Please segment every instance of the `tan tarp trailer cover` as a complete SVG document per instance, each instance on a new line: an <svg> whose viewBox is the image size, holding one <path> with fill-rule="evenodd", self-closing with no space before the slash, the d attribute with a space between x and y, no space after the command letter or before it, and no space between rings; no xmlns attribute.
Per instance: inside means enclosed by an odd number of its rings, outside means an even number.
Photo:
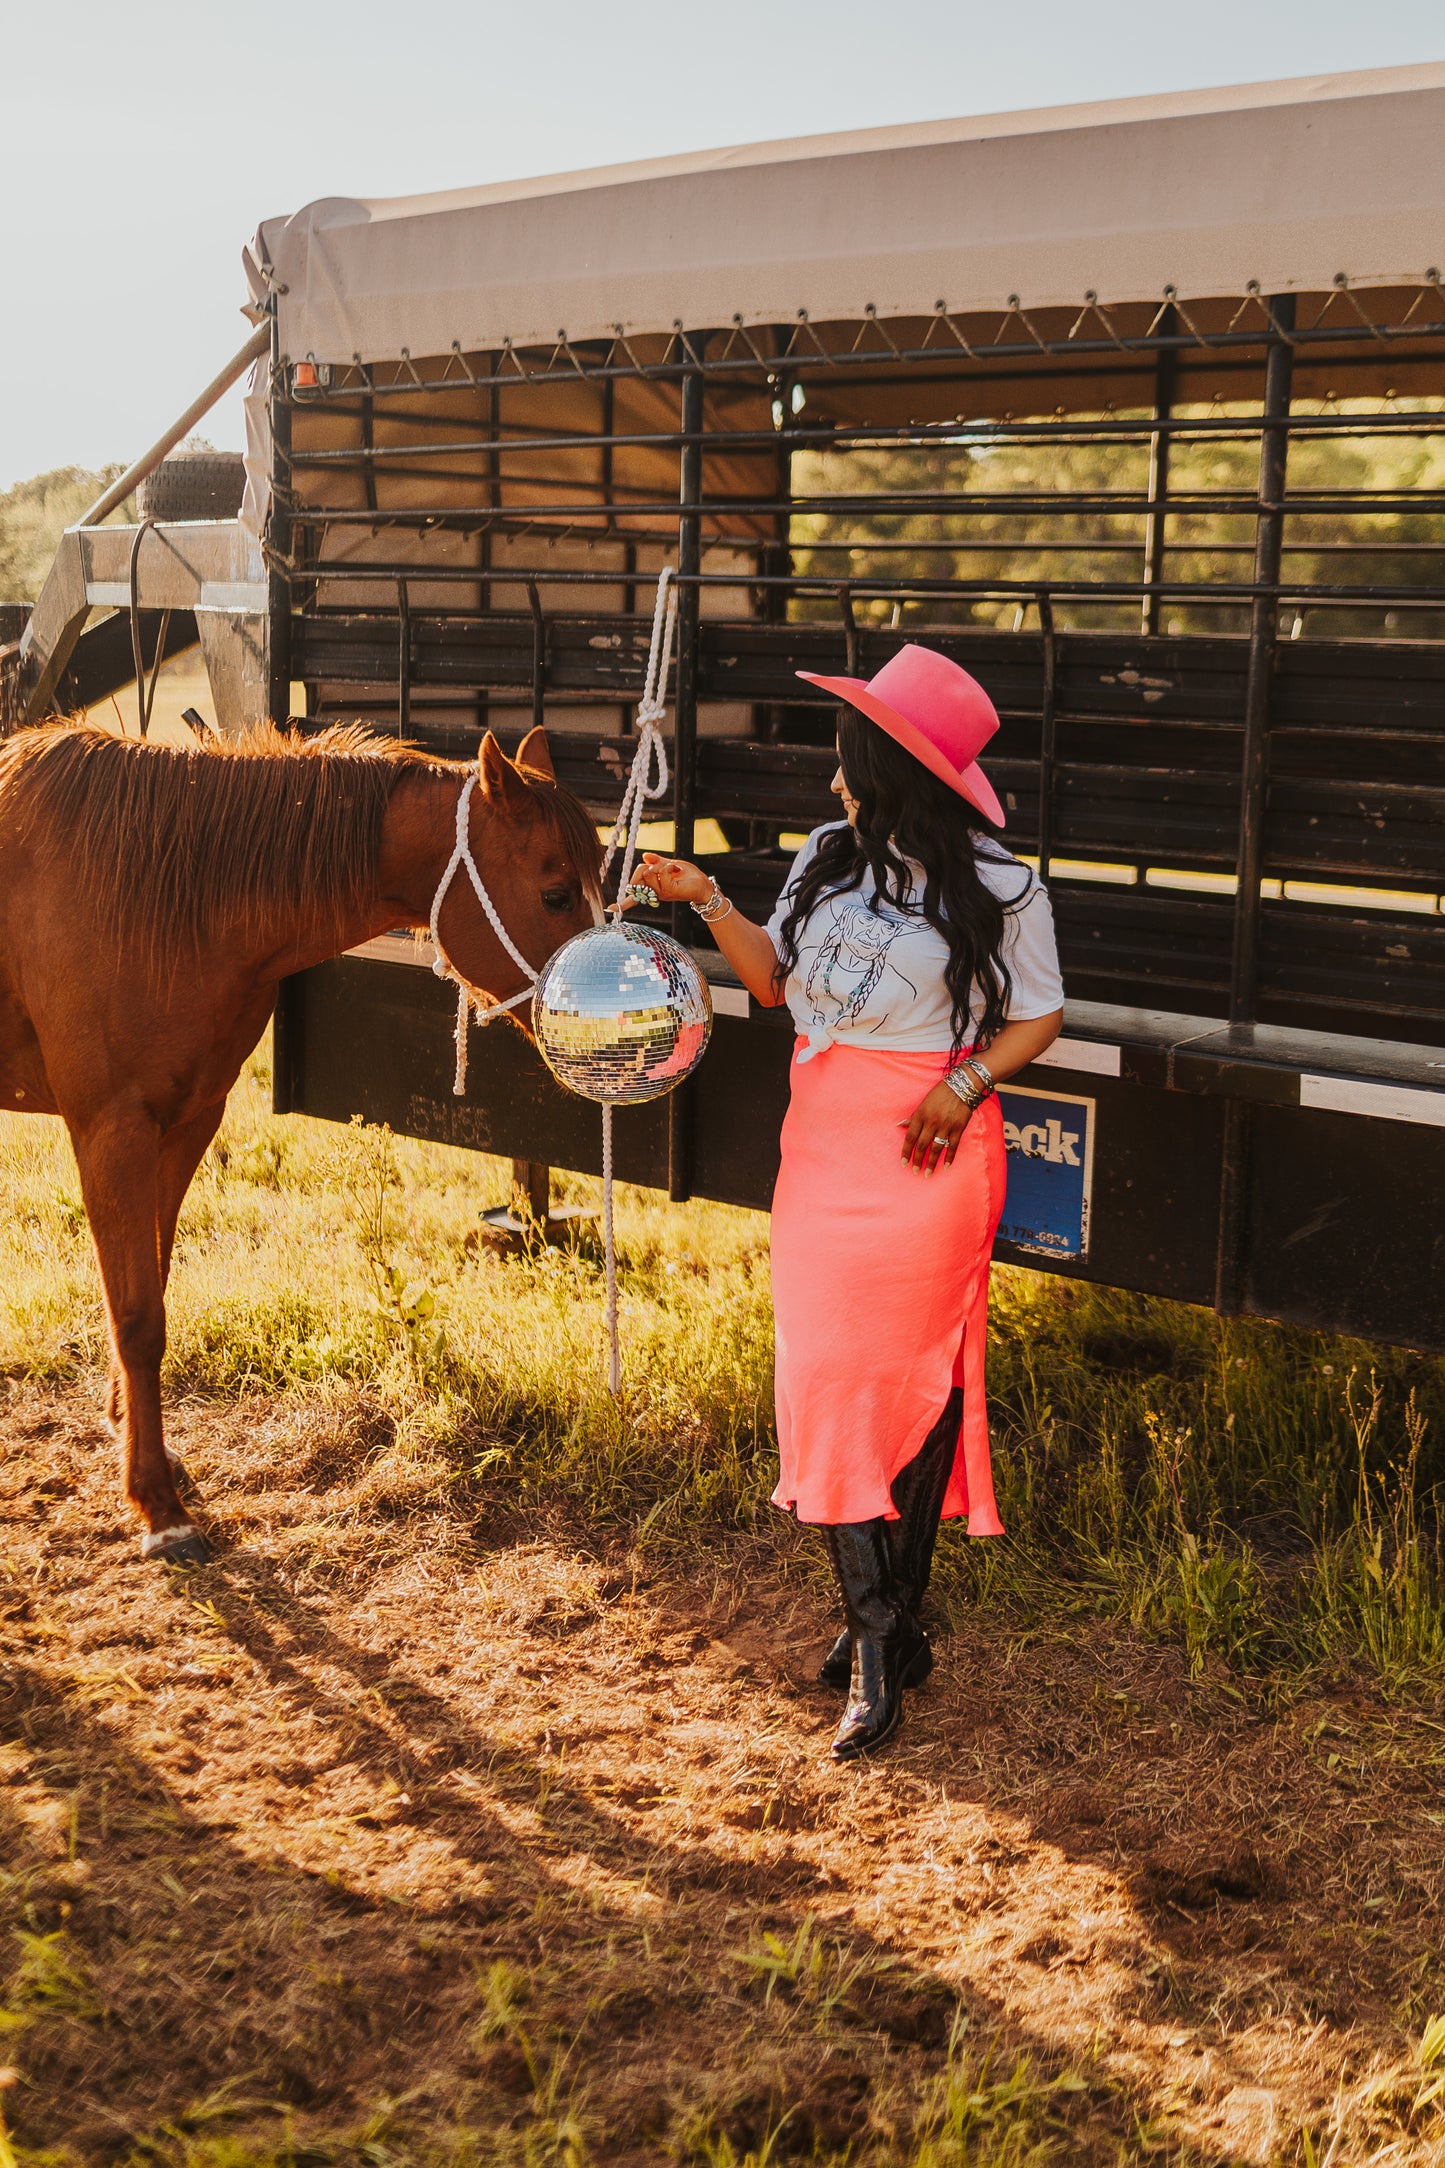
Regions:
<svg viewBox="0 0 1445 2168"><path fill-rule="evenodd" d="M927 315L941 300L952 310L1081 304L1091 289L1105 302L1157 300L1168 285L1185 297L1327 290L1339 272L1358 285L1410 285L1445 261L1445 63L805 138L389 201L328 198L263 224L245 256L254 307L276 296L281 353L295 359L378 362L556 340L717 326L818 320Z"/></svg>
<svg viewBox="0 0 1445 2168"><path fill-rule="evenodd" d="M1205 330L1227 326L1247 291L1328 293L1340 273L1355 287L1410 288L1445 262L1445 63L799 139L391 201L328 198L261 226L245 257L253 317L275 305L283 357L396 367L493 352L624 334L659 359L673 330L809 323L846 347L867 309L900 325L905 347L927 338L939 302L980 340L998 336L996 309L1055 310L1049 336L1061 337L1090 294L1121 312L1109 321L1131 337L1144 333L1168 286L1199 305ZM911 390L852 392L844 379L808 391L815 413L841 424L1036 410L1037 390L993 373L963 403L955 380L932 411L924 372ZM248 486L242 521L259 535L267 513L271 454L266 364L258 364L247 403ZM1137 403L1147 361L1111 368L1106 355L1048 390L1060 407ZM1426 390L1408 356L1382 345L1381 366L1398 391ZM1296 374L1299 391L1333 392L1332 365L1323 351ZM673 484L632 453L627 481L649 494ZM1220 397L1221 383L1196 383L1186 356L1179 396ZM752 426L766 428L768 387L758 384ZM313 415L305 436L320 443L327 425ZM748 487L715 471L708 488ZM553 376L551 424L566 369ZM575 427L596 430L597 417L579 411Z"/></svg>

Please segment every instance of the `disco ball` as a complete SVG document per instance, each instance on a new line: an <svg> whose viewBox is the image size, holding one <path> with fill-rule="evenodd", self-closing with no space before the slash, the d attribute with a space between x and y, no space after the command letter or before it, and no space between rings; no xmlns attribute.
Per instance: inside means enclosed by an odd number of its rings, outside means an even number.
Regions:
<svg viewBox="0 0 1445 2168"><path fill-rule="evenodd" d="M611 922L575 935L547 964L536 986L533 1014L537 1042L549 1067L563 1085L583 1097L608 1105L647 1101L671 1090L694 1069L708 1044L713 1009L707 983L688 951L671 937L641 925Z"/></svg>

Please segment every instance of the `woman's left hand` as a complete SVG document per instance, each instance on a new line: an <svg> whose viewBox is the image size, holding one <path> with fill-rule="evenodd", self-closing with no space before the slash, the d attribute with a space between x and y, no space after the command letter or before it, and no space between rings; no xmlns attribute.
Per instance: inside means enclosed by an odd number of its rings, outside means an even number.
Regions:
<svg viewBox="0 0 1445 2168"><path fill-rule="evenodd" d="M939 1082L923 1099L904 1128L902 1151L904 1163L926 1175L953 1161L971 1116L971 1111L945 1083Z"/></svg>

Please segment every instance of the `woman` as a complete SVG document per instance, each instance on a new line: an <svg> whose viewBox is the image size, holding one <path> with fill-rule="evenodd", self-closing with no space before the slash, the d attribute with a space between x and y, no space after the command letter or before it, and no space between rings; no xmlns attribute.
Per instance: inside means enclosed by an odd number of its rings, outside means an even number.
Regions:
<svg viewBox="0 0 1445 2168"><path fill-rule="evenodd" d="M832 1753L846 1760L882 1744L901 1721L903 1692L928 1676L933 1656L919 1617L941 1515L968 1515L970 1535L1001 1534L990 1469L983 1369L989 1259L1005 1191L1004 1131L993 1088L1046 1050L1062 1024L1062 997L1048 898L1034 875L996 841L1004 813L976 758L999 722L983 688L944 655L909 644L870 681L801 675L842 697L834 783L845 817L808 837L766 928L748 921L697 866L646 853L636 880L661 899L692 903L754 999L790 1005L799 1032L771 1222L780 1479L773 1501L823 1529L848 1622L818 1675L849 1694Z"/></svg>

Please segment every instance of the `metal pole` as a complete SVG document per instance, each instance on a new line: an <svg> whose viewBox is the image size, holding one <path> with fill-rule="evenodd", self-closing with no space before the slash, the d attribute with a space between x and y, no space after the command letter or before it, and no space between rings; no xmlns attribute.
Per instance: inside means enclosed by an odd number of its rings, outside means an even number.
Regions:
<svg viewBox="0 0 1445 2168"><path fill-rule="evenodd" d="M411 624L408 582L400 578L397 583L399 642L399 678L398 735L405 740L410 734L412 650L411 643Z"/></svg>
<svg viewBox="0 0 1445 2168"><path fill-rule="evenodd" d="M615 408L615 380L609 376L602 385L600 424L601 460L601 496L605 514L604 533L609 539L617 537L616 506L614 496L616 419ZM636 590L633 578L636 568L636 546L623 540L619 544L623 575L620 592L622 614L631 617L636 610ZM620 734L627 735L632 717L632 704L624 700L619 703L618 720Z"/></svg>
<svg viewBox="0 0 1445 2168"><path fill-rule="evenodd" d="M378 507L376 484L376 467L373 455L375 447L374 414L374 400L369 390L361 398L359 412L359 432L362 449L362 469L366 506L374 512ZM361 370L363 382L370 386L373 374L368 366Z"/></svg>
<svg viewBox="0 0 1445 2168"><path fill-rule="evenodd" d="M269 409L272 437L271 500L266 527L267 628L266 639L267 705L272 722L283 729L289 723L291 668L291 581L280 565L291 556L292 528L283 493L289 490L290 414L279 355L279 337L274 318L268 330L271 346ZM295 976L281 980L273 1027L272 1107L275 1113L289 1113L302 1103L305 1003Z"/></svg>
<svg viewBox="0 0 1445 2168"><path fill-rule="evenodd" d="M1147 636L1158 634L1160 599L1157 589L1164 573L1167 515L1161 505L1168 492L1171 439L1168 431L1155 430L1149 439L1148 495L1151 505L1160 507L1147 513L1144 540L1144 579L1147 587L1142 604L1141 631ZM1177 382L1178 354L1173 346L1161 348L1156 356L1154 419L1167 423L1172 417ZM1169 335L1175 331L1175 313L1171 304L1160 328Z"/></svg>
<svg viewBox="0 0 1445 2168"><path fill-rule="evenodd" d="M550 1210L550 1165L543 1163L515 1159L511 1161L512 1216L521 1222L546 1229Z"/></svg>
<svg viewBox="0 0 1445 2168"><path fill-rule="evenodd" d="M845 668L848 676L855 677L859 674L859 636L851 590L847 582L838 584L837 595L845 645Z"/></svg>
<svg viewBox="0 0 1445 2168"><path fill-rule="evenodd" d="M532 727L542 727L545 719L545 691L547 660L547 629L536 579L528 577L525 584L532 620L533 637L532 650Z"/></svg>
<svg viewBox="0 0 1445 2168"><path fill-rule="evenodd" d="M1293 356L1288 336L1295 324L1295 297L1285 294L1268 303L1276 329L1268 349L1262 414L1254 577L1260 590L1252 600L1241 770L1239 833L1230 997L1230 1024L1252 1024L1257 1006L1261 884L1268 771L1269 708L1278 629L1278 588L1282 552ZM1229 1098L1223 1108L1220 1196L1215 1278L1215 1308L1223 1315L1239 1314L1245 1286L1252 1131L1251 1109L1246 1102Z"/></svg>
<svg viewBox="0 0 1445 2168"><path fill-rule="evenodd" d="M500 455L500 387L493 381L486 395L487 433L486 476L486 504L493 513L500 508L501 486ZM481 576L477 588L478 612L483 617L490 616L493 606L493 586L491 577L494 555L494 524L490 519L483 527L478 538L478 565ZM488 727L491 715L491 696L486 688L476 688L475 696L476 723L480 734ZM494 378L496 358L494 354L489 360Z"/></svg>
<svg viewBox="0 0 1445 2168"><path fill-rule="evenodd" d="M701 567L702 443L704 380L699 370L685 377L682 390L682 429L687 438L680 459L680 509L678 527L678 592L674 775L675 850L680 857L692 855L696 809L696 717L699 652L700 591L694 580ZM679 931L684 919L676 918Z"/></svg>
<svg viewBox="0 0 1445 2168"><path fill-rule="evenodd" d="M1293 356L1287 336L1274 335L1267 355L1258 486L1254 580L1260 590L1252 601L1242 750L1238 856L1230 1003L1230 1022L1253 1022L1257 1003L1260 897L1268 768L1269 705L1277 642L1278 588L1281 566ZM1268 304L1275 321L1285 335L1294 329L1295 296L1285 294Z"/></svg>
<svg viewBox="0 0 1445 2168"><path fill-rule="evenodd" d="M1041 591L1036 599L1041 627L1043 680L1042 689L1039 785L1038 850L1038 879L1044 886L1048 883L1053 847L1054 821L1054 779L1056 756L1056 709L1057 639L1051 599L1046 591Z"/></svg>
<svg viewBox="0 0 1445 2168"><path fill-rule="evenodd" d="M679 857L690 858L694 853L697 794L697 695L700 637L700 590L694 580L700 570L703 481L704 376L696 366L682 379L681 428L685 442L681 454L679 488L677 654L674 703L674 850ZM690 1194L691 1094L685 1085L669 1098L669 1196L674 1201L685 1201ZM674 938L686 939L687 908L674 906L671 915ZM683 338L684 351L694 363L702 362L701 339Z"/></svg>
<svg viewBox="0 0 1445 2168"><path fill-rule="evenodd" d="M258 328L222 371L151 448L110 485L75 524L83 528L97 524L116 508L158 467L169 452L190 433L195 425L239 379L246 369L271 346L272 328L270 322Z"/></svg>
<svg viewBox="0 0 1445 2168"><path fill-rule="evenodd" d="M784 371L777 378L778 406L775 494L777 508L773 516L773 539L759 551L760 568L774 583L787 580L792 574L792 427L794 419L791 410L793 379ZM758 611L764 623L777 624L787 622L788 590L783 584L764 585L758 593ZM775 742L783 735L783 703L772 701L755 704L755 733ZM752 837L776 835L776 826L753 823ZM786 332L774 334L780 347L786 343Z"/></svg>
<svg viewBox="0 0 1445 2168"><path fill-rule="evenodd" d="M279 334L274 318L271 327L272 355L269 409L272 439L271 498L266 530L268 602L267 657L268 712L273 723L283 728L289 723L292 633L292 582L284 567L290 558L293 540L291 515L286 508L290 487L291 414L279 351Z"/></svg>
<svg viewBox="0 0 1445 2168"><path fill-rule="evenodd" d="M490 387L488 401L487 506L494 514L501 509L502 495L500 385L494 381ZM492 566L493 523L489 521L483 530L483 566L489 572ZM482 587L482 607L489 615L493 606L492 582L487 578Z"/></svg>

